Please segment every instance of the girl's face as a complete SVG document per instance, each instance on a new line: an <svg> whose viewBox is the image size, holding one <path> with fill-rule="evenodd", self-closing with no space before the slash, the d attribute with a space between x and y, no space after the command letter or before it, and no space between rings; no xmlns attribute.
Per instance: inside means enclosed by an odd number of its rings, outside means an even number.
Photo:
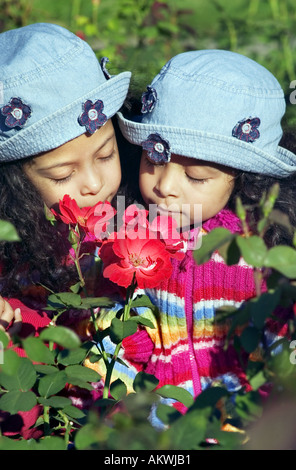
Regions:
<svg viewBox="0 0 296 470"><path fill-rule="evenodd" d="M100 201L111 201L118 191L121 179L121 172L120 161L114 129L110 119L104 126L91 135L83 134L55 149L38 156L24 165L24 171L41 195L46 205L51 208L66 194L75 199L79 207L93 206Z"/></svg>
<svg viewBox="0 0 296 470"><path fill-rule="evenodd" d="M170 215L177 220L179 227L186 227L206 220L212 217L225 207L228 201L234 186L234 175L232 170L222 166L203 161L177 155L172 155L170 162L165 164L156 164L148 158L146 151L143 150L140 167L140 190L143 198L148 207L151 204L156 204L158 211L161 215ZM196 205L201 205L202 213L200 213L200 208Z"/></svg>

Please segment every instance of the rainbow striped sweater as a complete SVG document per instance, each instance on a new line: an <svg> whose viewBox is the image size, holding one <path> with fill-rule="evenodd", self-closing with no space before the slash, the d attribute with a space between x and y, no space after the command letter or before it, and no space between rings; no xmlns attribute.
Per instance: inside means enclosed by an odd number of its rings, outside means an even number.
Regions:
<svg viewBox="0 0 296 470"><path fill-rule="evenodd" d="M141 328L133 335L123 340L121 356L126 365L118 362L112 380L119 378L126 383L128 391L132 391L132 383L135 376L139 371L144 371L157 377L160 387L167 384L183 387L195 397L207 387L219 384L226 387L232 393L244 387L249 390L250 386L234 347L231 343L225 348L227 334L230 326L230 321L216 322L216 309L225 306L240 307L244 301L256 296L253 269L241 259L237 265L227 266L219 253L214 253L209 261L202 265L197 265L193 257L192 251L188 251L182 261L172 260L173 270L171 277L165 280L156 288L143 291L137 290L138 294L146 294L158 309L157 315L147 308L138 308L136 313L150 319L156 328ZM222 226L234 232L240 232L239 219L228 210L223 210L203 226L205 233L218 226ZM98 323L101 329L107 328L118 310L123 306L119 303L116 308L110 311L102 311ZM270 343L276 340L279 335L284 335L286 331L271 327L268 339ZM88 363L89 367L95 368L103 377L105 372L103 362L94 364ZM107 336L104 341L106 351L112 353L115 346ZM153 425L160 426L156 415L151 417ZM181 412L186 411L182 404L174 404ZM165 399L166 404L173 401Z"/></svg>

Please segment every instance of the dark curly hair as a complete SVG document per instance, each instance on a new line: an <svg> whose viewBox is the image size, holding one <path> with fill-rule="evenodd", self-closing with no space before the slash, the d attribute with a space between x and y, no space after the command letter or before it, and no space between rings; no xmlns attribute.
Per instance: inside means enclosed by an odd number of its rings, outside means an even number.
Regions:
<svg viewBox="0 0 296 470"><path fill-rule="evenodd" d="M260 217L260 212L258 206L260 200L263 194L268 192L275 183L278 183L280 188L279 195L273 208L285 215L288 223L274 223L269 227L264 236L265 242L269 247L281 244L293 246L293 237L296 226L296 172L285 178L277 178L250 172L237 171L235 175L235 186L227 206L231 209L235 211L236 197L239 196L244 206L250 206L249 214L251 229L256 230L256 225ZM285 132L280 142L281 146L295 153L296 149L296 136L291 132Z"/></svg>
<svg viewBox="0 0 296 470"><path fill-rule="evenodd" d="M23 165L33 157L13 162L0 164L0 219L10 221L16 228L20 238L21 242L0 242L0 289L1 295L9 297L13 296L17 297L22 295L23 284L24 280L34 283L40 283L56 292L64 290L77 280L77 274L73 267L64 265L62 261L69 250L70 246L64 232L66 226L54 227L46 220L44 212L44 203L39 193L26 176L23 170ZM130 204L136 197L136 183L138 175L137 160L133 156L135 148L124 139L119 129L116 116L111 119L115 130L119 151L122 169L122 180L119 193L125 196L126 204Z"/></svg>

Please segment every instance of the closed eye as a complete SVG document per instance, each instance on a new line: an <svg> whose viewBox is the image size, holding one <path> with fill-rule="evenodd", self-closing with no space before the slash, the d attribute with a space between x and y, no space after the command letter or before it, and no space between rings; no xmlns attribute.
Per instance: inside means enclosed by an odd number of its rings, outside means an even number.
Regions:
<svg viewBox="0 0 296 470"><path fill-rule="evenodd" d="M50 178L55 184L62 184L68 181L72 178L73 173L71 173L71 174L63 178L58 179Z"/></svg>
<svg viewBox="0 0 296 470"><path fill-rule="evenodd" d="M190 176L186 173L186 176L189 181L195 184L195 183L198 184L203 184L207 182L208 180L208 178L194 178Z"/></svg>

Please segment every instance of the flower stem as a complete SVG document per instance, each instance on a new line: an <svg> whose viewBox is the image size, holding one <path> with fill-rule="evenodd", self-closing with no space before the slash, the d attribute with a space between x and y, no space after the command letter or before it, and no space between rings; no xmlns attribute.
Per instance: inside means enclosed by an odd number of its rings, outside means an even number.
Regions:
<svg viewBox="0 0 296 470"><path fill-rule="evenodd" d="M111 381L112 373L120 350L122 345L122 341L117 344L114 353L110 362L106 363L106 377L103 392L103 398L108 398ZM133 278L131 285L127 288L126 300L122 317L122 321L126 321L130 318L130 314L131 306L133 299L133 295L137 285L135 277L135 272Z"/></svg>

